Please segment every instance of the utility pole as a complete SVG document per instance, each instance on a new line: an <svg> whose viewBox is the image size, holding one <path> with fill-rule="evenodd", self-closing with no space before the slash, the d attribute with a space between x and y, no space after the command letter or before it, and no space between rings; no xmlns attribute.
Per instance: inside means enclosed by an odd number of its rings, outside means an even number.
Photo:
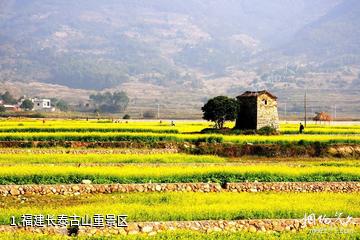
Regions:
<svg viewBox="0 0 360 240"><path fill-rule="evenodd" d="M160 119L160 105L158 102L157 107L157 118Z"/></svg>
<svg viewBox="0 0 360 240"><path fill-rule="evenodd" d="M305 90L304 101L304 120L305 126L306 128L307 120L307 94Z"/></svg>
<svg viewBox="0 0 360 240"><path fill-rule="evenodd" d="M335 103L334 108L334 120L336 120L337 116L337 106Z"/></svg>

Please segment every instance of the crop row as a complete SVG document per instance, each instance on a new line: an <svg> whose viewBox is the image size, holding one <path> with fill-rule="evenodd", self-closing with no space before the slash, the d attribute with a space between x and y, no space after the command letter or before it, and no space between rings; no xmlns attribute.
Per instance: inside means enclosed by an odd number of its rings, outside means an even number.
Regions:
<svg viewBox="0 0 360 240"><path fill-rule="evenodd" d="M233 182L256 181L270 182L295 181L305 182L334 181L360 181L360 172L358 167L352 166L341 167L335 166L295 166L262 164L254 165L232 165L228 166L223 164L203 165L148 165L144 164L117 166L82 166L80 167L72 165L33 165L24 164L20 165L0 166L0 184L47 184L70 183L80 183L83 179L88 179L95 183L142 183L153 182L165 183L188 182L216 182L220 183Z"/></svg>
<svg viewBox="0 0 360 240"><path fill-rule="evenodd" d="M309 166L360 167L360 161L348 159L343 160L328 158L256 158L252 157L242 158L226 158L213 155L196 155L173 153L130 153L109 153L109 150L103 153L97 149L100 153L94 153L92 149L82 149L77 152L68 152L64 149L51 149L43 149L36 151L29 149L15 153L13 149L4 149L0 155L0 165L44 164L57 164L61 165L68 164L99 164L103 165L107 164L111 165L118 164L140 164L144 163L153 164L192 164L195 166L201 164L213 164L215 163L229 166L240 165L261 165L269 164L269 166L276 164L278 165L297 166L301 165L302 167Z"/></svg>
<svg viewBox="0 0 360 240"><path fill-rule="evenodd" d="M200 132L202 129L212 127L213 123L202 121L196 121L192 122L188 121L183 121L175 122L175 126L171 126L171 121L162 121L161 123L158 121L136 121L132 120L119 122L105 121L96 121L92 120L88 121L80 120L46 120L45 123L41 120L8 120L0 121L0 130L7 131L27 131L31 131L35 132L40 131L60 131L56 129L64 129L65 132L68 129L75 129L78 131L82 131L78 129L100 129L97 131L122 131L118 129L128 129L125 131L140 131L145 130L149 132L166 131L174 131L183 133L190 132ZM305 129L305 133L314 134L360 134L360 124L346 125L341 125L333 124L329 125L307 124ZM285 134L288 133L293 134L298 132L299 126L298 124L280 123L280 131ZM234 123L230 122L226 123L226 127L230 128L234 127Z"/></svg>
<svg viewBox="0 0 360 240"><path fill-rule="evenodd" d="M304 144L313 142L334 143L360 143L360 135L280 135L270 136L248 135L237 135L235 136L231 135L209 134L174 134L152 133L102 133L97 132L93 133L66 132L52 133L46 133L42 132L38 133L22 133L17 132L15 133L0 133L0 141L75 141L92 142L101 141L105 142L110 141L127 141L150 142L168 141L181 142L206 142L213 143L228 142L244 144L245 143L257 143L261 144L272 143L282 144L293 143L300 143Z"/></svg>
<svg viewBox="0 0 360 240"><path fill-rule="evenodd" d="M329 129L323 128L325 129L318 128L320 129L315 128L313 129L307 129L302 133L305 134L360 134L360 129ZM299 132L300 131L296 128L282 128L280 132L283 134L298 134Z"/></svg>
<svg viewBox="0 0 360 240"><path fill-rule="evenodd" d="M3 128L7 129L10 128L18 128L22 129L27 128L89 128L106 128L119 129L123 128L128 129L141 129L164 130L175 130L181 132L198 132L205 128L211 127L213 124L206 122L190 122L186 121L180 122L175 122L175 126L172 126L171 121L164 121L161 123L158 121L124 121L115 123L111 121L95 121L73 120L46 120L45 123L41 120L27 120L17 121L11 120L1 121L0 119L0 129ZM226 126L233 127L232 122Z"/></svg>
<svg viewBox="0 0 360 240"><path fill-rule="evenodd" d="M162 129L140 128L108 128L110 127L104 128L85 127L79 128L73 128L67 127L69 128L59 127L54 128L46 127L38 127L26 128L23 127L19 128L0 128L0 133L5 133L26 132L32 133L41 132L51 133L60 132L88 132L86 133L93 132L131 132L164 133L170 133L175 134L180 132L176 129Z"/></svg>
<svg viewBox="0 0 360 240"><path fill-rule="evenodd" d="M127 214L129 222L138 221L173 221L210 220L271 219L286 219L303 218L305 214L325 215L329 217L335 217L335 213L341 211L344 216L360 217L360 201L359 194L331 193L220 193L195 193L173 192L171 193L155 193L99 194L83 196L61 196L53 195L50 200L47 196L27 196L21 204L13 199L0 196L0 200L3 204L0 219L0 223L8 224L11 216L20 216L24 214L47 214L56 216L62 214L81 216L99 214Z"/></svg>
<svg viewBox="0 0 360 240"><path fill-rule="evenodd" d="M222 142L223 140L221 136L207 135L195 135L187 134L189 135L171 134L149 133L88 133L84 133L72 132L66 133L62 132L56 133L42 133L44 132L36 133L20 133L0 133L0 141L81 141L85 142L108 141L127 141L148 142L171 141L177 142L181 141L200 142Z"/></svg>
<svg viewBox="0 0 360 240"><path fill-rule="evenodd" d="M82 126L80 127L4 127L0 128L0 133L5 133L28 132L30 133L43 132L53 133L58 132L80 132L84 133L95 132L115 132L113 133L122 132L132 132L155 133L165 133L176 134L180 133L179 129L174 128L162 127L143 128L137 127L96 127ZM356 128L333 128L335 129L327 128L310 128L305 130L302 134L360 134L360 129ZM286 128L281 128L280 132L283 134L298 134L299 132L298 127L288 127ZM183 130L183 134L187 132ZM198 131L203 130L199 128Z"/></svg>
<svg viewBox="0 0 360 240"><path fill-rule="evenodd" d="M360 123L355 124L355 123L353 124L342 124L344 125L338 124L307 124L306 128L304 129L325 129L329 130L336 129L344 129L355 130L359 130L360 128ZM299 124L289 123L281 123L280 125L282 129L293 128L297 129L299 128Z"/></svg>
<svg viewBox="0 0 360 240"><path fill-rule="evenodd" d="M330 227L328 228L322 228L317 231L316 230L306 229L298 233L296 232L268 233L270 232L262 233L252 233L240 231L241 232L217 232L203 233L196 231L185 231L175 230L161 232L154 236L140 235L129 235L125 236L121 235L103 236L99 236L88 237L82 236L69 238L69 239L90 240L88 239L97 240L108 240L112 239L121 240L186 240L190 239L205 240L237 240L241 239L246 240L287 240L291 239L302 240L306 240L310 239L315 240L337 240L360 239L360 231L356 229L335 229ZM56 235L45 235L36 233L15 232L17 233L0 233L0 239L7 240L19 239L26 240L57 240L64 239L64 236Z"/></svg>
<svg viewBox="0 0 360 240"><path fill-rule="evenodd" d="M202 155L174 154L38 154L25 153L21 154L0 154L0 164L23 164L30 163L34 164L45 163L61 164L70 163L222 163L226 161L226 159L218 156Z"/></svg>
<svg viewBox="0 0 360 240"><path fill-rule="evenodd" d="M53 133L58 132L100 132L115 132L113 133L122 132L132 132L155 133L166 133L177 134L181 132L177 129L173 128L165 128L155 127L151 128L129 127L93 127L83 126L81 127L12 127L0 128L0 133L30 132L30 133L43 132ZM334 129L326 128L310 128L303 132L305 134L360 134L360 129L354 128L355 129L341 128ZM281 128L280 132L283 134L298 134L299 132L298 128L291 127L289 128ZM196 130L201 130L200 128Z"/></svg>

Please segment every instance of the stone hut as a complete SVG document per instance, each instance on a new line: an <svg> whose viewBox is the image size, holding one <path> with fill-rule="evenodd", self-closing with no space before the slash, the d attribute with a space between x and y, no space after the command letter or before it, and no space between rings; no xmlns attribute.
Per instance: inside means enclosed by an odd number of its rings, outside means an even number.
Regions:
<svg viewBox="0 0 360 240"><path fill-rule="evenodd" d="M235 128L244 130L249 129L256 130L266 126L271 126L279 130L279 121L277 105L277 97L273 95L266 90L254 92L248 91L237 97L239 104L239 111L237 119Z"/></svg>

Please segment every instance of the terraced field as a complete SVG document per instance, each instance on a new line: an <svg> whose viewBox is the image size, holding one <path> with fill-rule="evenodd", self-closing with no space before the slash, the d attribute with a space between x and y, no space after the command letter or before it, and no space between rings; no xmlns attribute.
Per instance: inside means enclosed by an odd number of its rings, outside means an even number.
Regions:
<svg viewBox="0 0 360 240"><path fill-rule="evenodd" d="M204 134L199 133L202 129L210 127L206 122L176 122L176 126L170 126L170 122L125 121L114 123L110 121L52 120L43 120L7 119L0 122L0 239L19 238L23 239L62 238L68 235L75 235L81 239L87 237L98 238L107 236L122 239L306 239L359 239L360 211L360 167L358 147L360 140L360 125L308 125L305 134L297 135L297 125L281 124L281 134L276 136ZM108 225L108 218L112 215L121 216L126 215L127 227ZM90 226L77 227L75 222L87 215L97 217ZM42 226L50 215L54 217L55 226ZM31 220L25 221L27 214L31 214ZM26 229L21 226L31 223ZM279 152L275 155L265 153Z"/></svg>

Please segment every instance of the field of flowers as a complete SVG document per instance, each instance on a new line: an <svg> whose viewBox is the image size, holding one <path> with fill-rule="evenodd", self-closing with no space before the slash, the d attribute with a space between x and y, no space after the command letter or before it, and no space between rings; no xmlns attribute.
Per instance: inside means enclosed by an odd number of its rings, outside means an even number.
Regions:
<svg viewBox="0 0 360 240"><path fill-rule="evenodd" d="M170 133L190 133L199 132L204 129L213 127L213 123L202 121L175 121L175 126L171 126L171 121L155 121L115 120L101 121L91 120L87 121L81 120L48 120L44 123L40 120L18 119L14 119L12 120L0 120L0 132L139 132ZM360 134L360 124L343 124L307 124L304 134ZM294 123L280 123L280 130L282 134L297 134L299 129L299 125ZM231 128L234 127L234 123L226 123L225 127Z"/></svg>
<svg viewBox="0 0 360 240"><path fill-rule="evenodd" d="M246 146L272 144L283 147L289 145L304 146L308 143L318 146L337 144L354 147L360 143L360 125L322 125L308 124L304 134L297 134L298 124L281 123L281 134L271 136L255 135L201 134L202 129L211 127L212 123L201 121L175 121L175 126L171 126L171 121L138 121L54 120L0 119L0 140L3 144L0 150L0 185L49 185L55 187L68 184L84 184L84 180L90 181L91 185L168 183L219 183L221 187L229 183L274 183L297 182L310 184L360 182L360 163L357 155L348 158L332 157L303 158L285 156L269 157L250 156L242 157L225 157L213 154L201 155L190 149L199 144L222 146ZM66 195L56 194L5 194L0 197L0 239L10 239L14 236L24 239L63 239L64 236L34 234L20 228L12 233L2 231L2 226L9 226L12 216L19 218L24 214L49 214L53 215L66 214L86 215L115 213L127 214L129 223L143 222L196 221L216 220L223 221L274 219L301 219L306 214L333 216L338 212L354 218L360 218L360 190L350 191L345 187L339 192L323 191L303 192L279 191L261 192L233 192L229 191L211 192L198 191L190 192L174 192L168 191L148 192L76 193ZM261 225L235 232L222 231L213 233L201 231L157 231L139 233L133 236L111 236L120 239L315 239L355 239L360 237L359 227L356 227L346 234L341 234L338 227L321 234L310 232L310 229L286 231L263 231ZM52 147L52 143L65 141L84 143L111 143L126 142L127 145L84 146L80 144L69 147ZM50 143L44 147L29 146L15 147L10 144L16 141L35 142L46 141ZM180 145L190 151L181 151L176 144ZM227 127L232 128L234 123L228 123ZM156 149L150 144L159 144Z"/></svg>
<svg viewBox="0 0 360 240"><path fill-rule="evenodd" d="M172 193L146 193L108 194L92 195L84 197L80 196L52 196L50 202L48 196L25 196L26 200L21 204L13 198L5 197L0 197L1 202L4 203L3 212L0 218L1 222L9 223L11 215L19 218L22 214L30 213L35 214L48 214L56 216L61 214L83 216L87 214L92 215L96 213L104 215L114 211L127 214L129 219L139 222L150 221L177 221L210 220L271 219L281 219L302 218L307 213L313 213L320 215L335 216L336 211L342 210L343 214L347 216L360 217L360 209L354 207L360 205L360 199L357 194L335 193L241 193L192 193L174 192Z"/></svg>
<svg viewBox="0 0 360 240"><path fill-rule="evenodd" d="M163 232L151 237L143 235L142 236L134 235L125 236L121 235L111 236L103 236L93 237L90 239L97 239L101 240L114 239L123 240L127 239L134 240L142 240L146 239L157 240L186 240L190 239L207 240L237 240L241 239L250 240L286 240L290 239L305 240L309 239L318 240L338 240L349 239L349 234L344 234L343 232L339 232L335 230L325 231L318 235L311 230L305 230L299 233L287 232L282 234L274 233L259 233L237 232L220 232L202 233L195 231L176 231L172 230ZM18 239L29 240L33 240L44 239L49 240L72 239L75 237L64 238L64 236L48 235L44 236L43 234L35 233L0 233L0 238L6 240ZM351 229L351 236L354 240L360 238L360 231ZM74 238L83 240L90 238L86 236ZM318 230L321 232L322 228Z"/></svg>
<svg viewBox="0 0 360 240"><path fill-rule="evenodd" d="M355 144L360 143L360 135L352 134L353 135L343 134L339 134L333 135L329 134L285 135L262 136L258 135L232 135L210 134L172 134L160 133L138 132L86 132L16 132L14 133L0 133L0 141L69 141L92 142L102 141L102 142L125 141L148 142L165 142L169 141L178 142L188 142L231 143L237 143L241 144L246 143L262 144L269 143L281 144L294 143L310 143L314 142L333 143L351 143Z"/></svg>
<svg viewBox="0 0 360 240"><path fill-rule="evenodd" d="M35 164L22 164L20 165L7 165L1 166L0 179L0 184L29 184L33 183L40 184L79 183L84 179L89 179L95 183L141 183L154 182L165 183L188 182L216 182L220 183L233 182L253 181L270 182L289 181L293 182L298 181L303 182L326 181L360 181L360 172L358 166L321 166L312 165L308 166L301 164L297 166L266 164L247 165L225 164L198 165L196 164L175 165L171 164L161 165L148 165L144 164L138 165L128 164L121 166L104 165L100 166L80 166L56 164L49 165Z"/></svg>
<svg viewBox="0 0 360 240"><path fill-rule="evenodd" d="M331 144L336 143L347 143L358 144L360 141L360 127L357 125L308 125L305 131L306 134L298 134L298 124L282 124L280 130L282 134L273 136L245 135L199 134L200 130L213 126L207 122L181 122L172 127L169 122L163 123L151 121L147 122L137 121L132 121L117 123L110 121L85 121L75 120L71 121L59 120L49 120L44 123L38 120L32 121L0 121L0 141L64 141L101 142L124 141L149 142L164 142L168 141L179 142L186 142L235 143L242 144L247 143L262 144L269 143L273 144L302 143L308 143L319 142ZM227 127L232 127L234 124L228 124Z"/></svg>

